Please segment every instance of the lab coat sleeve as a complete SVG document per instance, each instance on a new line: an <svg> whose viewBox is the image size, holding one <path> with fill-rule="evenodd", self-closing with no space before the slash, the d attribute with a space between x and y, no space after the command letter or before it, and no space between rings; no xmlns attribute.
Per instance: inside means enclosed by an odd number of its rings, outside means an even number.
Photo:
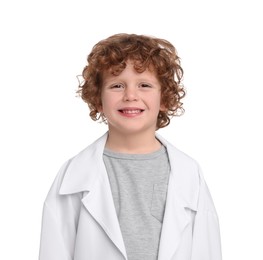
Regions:
<svg viewBox="0 0 263 260"><path fill-rule="evenodd" d="M200 183L199 198L198 205L194 221L193 232L192 256L191 260L222 260L220 234L218 217L214 206L213 201L207 186L201 173L200 178Z"/></svg>
<svg viewBox="0 0 263 260"><path fill-rule="evenodd" d="M74 256L74 252L75 240L78 218L78 207L80 199L78 198L79 194L60 195L58 192L64 175L64 167L62 167L49 192L45 201L43 209L42 224L40 243L39 260L73 260Z"/></svg>

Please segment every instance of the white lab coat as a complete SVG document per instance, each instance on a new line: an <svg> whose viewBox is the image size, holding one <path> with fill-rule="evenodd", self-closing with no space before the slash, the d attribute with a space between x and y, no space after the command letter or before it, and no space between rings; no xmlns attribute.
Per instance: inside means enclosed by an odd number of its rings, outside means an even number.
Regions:
<svg viewBox="0 0 263 260"><path fill-rule="evenodd" d="M114 205L107 173L103 161L103 151L107 137L107 133L64 164L58 174L49 192L44 204L39 259L40 260L127 260L125 248ZM198 165L194 160L177 149L157 134L158 139L166 146L170 162L171 170L168 188L166 206L160 242L158 260L221 260L221 251L218 218L209 192Z"/></svg>

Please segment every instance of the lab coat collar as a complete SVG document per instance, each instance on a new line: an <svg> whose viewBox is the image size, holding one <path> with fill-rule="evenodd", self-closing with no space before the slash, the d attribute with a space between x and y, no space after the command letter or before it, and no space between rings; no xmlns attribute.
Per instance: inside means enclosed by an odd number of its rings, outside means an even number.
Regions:
<svg viewBox="0 0 263 260"><path fill-rule="evenodd" d="M63 195L76 193L86 191L90 191L94 188L94 183L106 173L106 170L103 161L103 152L107 139L108 134L106 133L98 139L70 160L59 191L59 194Z"/></svg>
<svg viewBox="0 0 263 260"><path fill-rule="evenodd" d="M120 229L112 197L106 170L103 161L103 152L108 135L106 132L104 135L80 153L69 162L59 193L62 195L84 192L85 195L82 200L85 207L101 226L112 241L122 253L125 259L127 259L125 248ZM170 180L169 181L166 205L159 250L159 255L158 260L167 260L171 259L179 245L184 230L191 220L187 214L185 208L197 211L197 206L198 194L197 189L199 180L197 176L193 179L193 171L198 172L196 163L189 157L177 149L159 135L155 135L167 149L171 168ZM107 201L103 205L101 201Z"/></svg>

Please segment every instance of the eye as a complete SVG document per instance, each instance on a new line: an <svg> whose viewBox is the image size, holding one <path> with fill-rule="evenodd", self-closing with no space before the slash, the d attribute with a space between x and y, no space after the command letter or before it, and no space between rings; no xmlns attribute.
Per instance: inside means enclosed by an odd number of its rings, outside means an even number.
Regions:
<svg viewBox="0 0 263 260"><path fill-rule="evenodd" d="M152 86L150 84L146 83L142 83L138 86L141 88L151 88Z"/></svg>
<svg viewBox="0 0 263 260"><path fill-rule="evenodd" d="M113 84L109 87L112 89L120 89L124 88L124 85L120 83L115 83L117 84Z"/></svg>

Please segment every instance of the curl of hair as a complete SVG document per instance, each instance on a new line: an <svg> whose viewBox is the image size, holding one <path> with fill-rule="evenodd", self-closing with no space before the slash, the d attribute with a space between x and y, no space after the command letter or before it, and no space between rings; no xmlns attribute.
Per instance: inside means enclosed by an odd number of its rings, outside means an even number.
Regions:
<svg viewBox="0 0 263 260"><path fill-rule="evenodd" d="M153 69L161 85L161 104L165 107L165 111L160 111L157 120L156 129L163 128L169 124L171 117L183 115L184 111L183 104L181 100L186 94L182 81L183 75L183 70L181 66L180 59L175 48L169 41L149 36L123 33L114 35L97 43L93 48L87 59L88 65L83 69L82 76L85 82L79 86L77 92L88 105L90 110L90 117L95 121L101 118L106 123L106 118L99 112L102 105L101 100L102 78L104 72L109 71L114 75L119 75L125 69L127 60L133 61L134 65L134 69L138 72L142 72L148 69Z"/></svg>

